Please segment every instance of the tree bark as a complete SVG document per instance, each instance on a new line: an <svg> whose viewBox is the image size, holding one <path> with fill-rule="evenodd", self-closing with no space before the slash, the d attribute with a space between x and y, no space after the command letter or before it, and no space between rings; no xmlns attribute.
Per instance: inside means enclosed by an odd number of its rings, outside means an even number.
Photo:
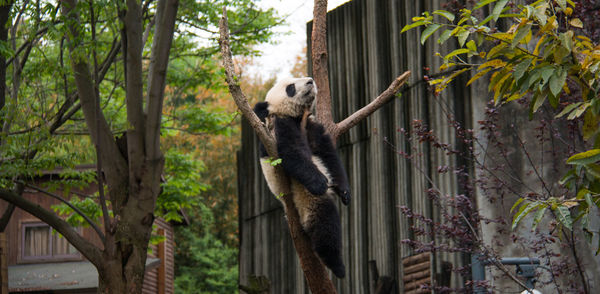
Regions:
<svg viewBox="0 0 600 294"><path fill-rule="evenodd" d="M75 0L66 0L63 6L63 14L72 21L68 22L71 34L75 37L70 44L71 60L78 92L88 129L102 159L115 219L111 224L105 224L106 238L101 262L94 263L99 273L100 293L140 293L143 281L148 244L151 235L155 204L160 190L160 177L165 162L159 147L161 117L167 67L178 4L177 0L160 0L158 4L157 16L159 20L156 25L154 42L160 42L152 47L152 61L148 89L148 114L143 111L144 104L142 70L142 24L141 7L139 1L128 0L123 20L126 42L122 52L125 56L127 118L129 125L127 133L127 161L120 153L114 138L102 113L97 114L94 103L95 95L94 86L86 60L78 55L76 45L79 18L73 9L76 4ZM150 126L147 122L153 122Z"/></svg>
<svg viewBox="0 0 600 294"><path fill-rule="evenodd" d="M312 46L311 51L313 71L313 78L318 88L316 103L316 118L322 123L329 134L334 134L336 127L332 117L330 86L328 72L328 58L326 33L327 31L326 19L327 7L327 0L314 0L313 23L311 37L311 42ZM337 139L332 137L334 141Z"/></svg>

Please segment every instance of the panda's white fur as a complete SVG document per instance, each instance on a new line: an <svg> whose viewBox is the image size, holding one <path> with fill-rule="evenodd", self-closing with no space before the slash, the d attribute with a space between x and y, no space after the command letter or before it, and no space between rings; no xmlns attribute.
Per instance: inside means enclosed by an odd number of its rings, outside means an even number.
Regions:
<svg viewBox="0 0 600 294"><path fill-rule="evenodd" d="M340 161L328 136L324 132L324 128L312 117L308 118L307 127L303 130L299 123L306 109L310 108L315 100L317 89L312 78L287 78L279 81L268 91L265 101L267 105L258 103L255 110L278 141L278 148L284 169L286 164L291 164L297 160L299 165L312 168L311 172L304 174L300 171L302 178L294 177L298 169L288 168L286 173L276 173L271 159L264 152L261 156L260 161L262 170L270 190L278 198L286 193L286 187L290 188L294 203L298 211L302 226L312 240L313 246L324 263L339 277L344 277L345 270L341 257L341 231L337 209L334 203L334 198L337 192L332 188L341 183L343 201L345 205L349 199L349 189L344 171ZM280 144L294 144L303 145L297 155L292 152L283 153L280 148L288 147ZM323 153L326 158L317 155L310 148L316 149L319 154L321 141L326 141L327 152ZM282 130L276 128L283 128L287 122L285 131L281 135ZM320 194L314 194L308 191L319 191ZM334 174L328 167L335 167Z"/></svg>
<svg viewBox="0 0 600 294"><path fill-rule="evenodd" d="M269 105L268 109L270 114L290 116L293 117L303 113L306 108L311 106L317 94L317 88L312 78L306 77L304 78L286 78L282 79L278 82L267 92L265 100ZM286 90L288 86L293 84L297 92L294 96L294 99L290 99Z"/></svg>

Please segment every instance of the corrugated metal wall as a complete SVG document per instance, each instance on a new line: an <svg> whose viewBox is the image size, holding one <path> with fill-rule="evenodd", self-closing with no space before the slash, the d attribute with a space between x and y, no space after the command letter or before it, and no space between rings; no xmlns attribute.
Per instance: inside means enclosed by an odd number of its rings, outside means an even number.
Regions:
<svg viewBox="0 0 600 294"><path fill-rule="evenodd" d="M424 192L431 186L425 178L430 177L443 192L450 194L458 192L456 176L451 173L441 176L430 171L440 165L454 164L453 159L440 152L407 141L399 129L411 130L411 121L418 119L430 126L443 141L454 144L454 130L447 127L446 110L456 113L464 124L464 114L470 103L460 87L439 97L433 97L428 93L425 83L413 87L352 129L338 140L338 148L351 182L353 198L349 207L339 205L343 228L343 253L348 275L344 280L333 279L340 293L371 293L368 260L376 260L380 275L393 276L398 282L397 292L402 294L402 276L401 259L413 254L410 248L399 241L414 238L409 228L410 224L397 207L404 205L426 216L437 218L436 210ZM401 28L413 17L440 7L440 1L354 0L328 13L329 66L334 119L338 121L364 106L385 89L395 78L406 70L412 70L412 82L423 78L425 65L437 70L439 61L434 53L446 50L437 47L435 42L420 46L418 30L400 35ZM257 139L248 125L244 124L242 130L242 149L238 155L240 224L240 282L246 285L248 274L264 275L272 282L271 293L308 293L289 234L281 204L269 193L258 164ZM451 261L456 267L461 265L461 255L440 254L435 261L439 268L440 261ZM423 154L413 165L396 153L394 149ZM461 283L457 277L453 277L453 285Z"/></svg>

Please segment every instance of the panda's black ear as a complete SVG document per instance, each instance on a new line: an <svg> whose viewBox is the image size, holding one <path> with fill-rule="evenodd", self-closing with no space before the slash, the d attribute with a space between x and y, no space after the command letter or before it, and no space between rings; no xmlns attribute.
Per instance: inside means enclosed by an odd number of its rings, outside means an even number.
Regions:
<svg viewBox="0 0 600 294"><path fill-rule="evenodd" d="M255 113L259 118L262 122L265 122L265 118L269 115L268 106L269 106L267 102L258 102L254 107L254 111Z"/></svg>
<svg viewBox="0 0 600 294"><path fill-rule="evenodd" d="M295 84L289 84L286 88L286 92L289 97L294 97L296 94L296 89Z"/></svg>

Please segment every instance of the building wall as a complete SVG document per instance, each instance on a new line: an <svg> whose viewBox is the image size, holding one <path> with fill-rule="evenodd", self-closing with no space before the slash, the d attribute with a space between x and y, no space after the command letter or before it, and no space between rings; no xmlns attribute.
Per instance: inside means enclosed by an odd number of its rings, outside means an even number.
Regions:
<svg viewBox="0 0 600 294"><path fill-rule="evenodd" d="M406 140L400 129L410 130L412 121L418 118L433 129L442 141L454 144L454 131L446 125L445 110L459 114L458 120L469 126L464 116L470 98L460 87L437 97L430 95L424 83L419 83L404 91L401 97L393 100L338 139L338 149L350 179L353 199L348 207L338 203L343 231L343 257L347 270L347 277L342 280L334 278L334 282L340 293L371 293L372 284L368 264L372 259L376 262L380 275L391 276L397 281L396 293L402 293L402 259L415 253L400 240L415 238L409 229L410 224L400 211L399 206L406 206L421 214L436 219L439 214L425 193L430 186L426 178L432 178L441 190L450 194L458 192L456 175L451 173L441 176L431 171L439 166L455 164L454 158ZM376 97L399 75L408 70L412 71L411 81L420 80L425 73L424 64L435 70L439 64L433 52L441 51L435 42L421 47L417 31L400 35L402 27L422 11L439 8L442 1L355 0L327 13L328 31L329 65L334 120L339 121L367 104ZM307 293L305 282L291 241L281 205L269 192L258 164L257 138L245 123L242 130L242 149L238 155L240 222L240 282L245 284L249 275L265 275L271 282L271 293ZM434 259L433 273L439 273L441 261L452 262L454 266L462 266L462 255L438 254ZM409 164L396 150L423 154L415 164ZM453 285L461 284L460 278L453 276Z"/></svg>
<svg viewBox="0 0 600 294"><path fill-rule="evenodd" d="M10 266L25 262L20 259L22 246L22 232L21 228L24 223L35 222L41 222L38 218L16 207L5 231L7 237L8 253L8 266ZM49 196L29 188L26 188L23 194L24 198L45 208L49 210L52 205L60 204L60 201ZM82 235L96 246L103 246L100 239L92 228L81 228ZM79 191L84 194L92 194L96 186L90 186L89 188ZM7 202L0 200L0 211L3 212L7 206ZM57 259L53 259L52 262L60 262L61 260ZM63 196L60 191L56 191L54 193ZM79 260L83 260L82 256Z"/></svg>
<svg viewBox="0 0 600 294"><path fill-rule="evenodd" d="M165 240L162 244L156 245L151 245L152 253L148 255L148 258L160 258L161 262L158 266L147 271L144 278L143 289L142 293L149 294L170 294L174 293L174 233L173 226L162 219L156 218L154 223L156 231L165 236ZM27 262L20 259L22 245L21 228L23 223L34 222L41 222L38 218L16 207L5 232L7 243L8 266L25 263L40 263L37 261ZM26 188L22 196L30 201L48 209L53 205L59 204L59 201L49 196L31 189ZM100 239L92 228L82 228L81 230L83 237L89 240L96 246L102 247L102 243ZM85 194L93 194L96 189L94 185L90 185L89 187L78 192ZM84 257L75 259L71 258L67 259L52 259L47 262L58 262L65 261L84 260ZM7 206L7 202L0 200L0 212L3 212ZM41 183L48 179L44 178L35 184L39 186ZM64 197L59 190L54 192Z"/></svg>
<svg viewBox="0 0 600 294"><path fill-rule="evenodd" d="M157 268L146 271L144 278L142 293L147 294L170 294L174 293L174 253L173 249L174 243L174 231L172 225L157 217L154 222L156 229L156 234L161 235L165 237L164 242L156 245L150 245L151 251L147 258L159 258L161 261Z"/></svg>

